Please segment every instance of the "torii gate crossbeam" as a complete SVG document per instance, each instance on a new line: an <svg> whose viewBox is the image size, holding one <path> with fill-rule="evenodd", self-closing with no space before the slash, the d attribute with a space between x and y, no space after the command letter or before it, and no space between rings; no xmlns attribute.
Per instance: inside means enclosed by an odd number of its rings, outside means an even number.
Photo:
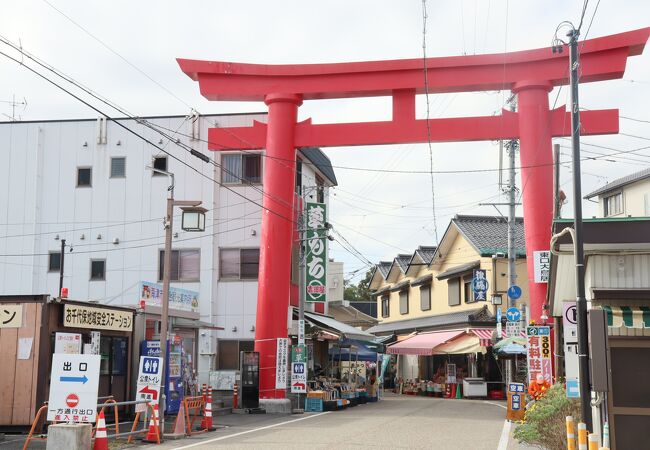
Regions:
<svg viewBox="0 0 650 450"><path fill-rule="evenodd" d="M209 147L214 150L239 150L265 148L267 157L263 177L264 191L255 349L260 352L260 394L262 398L283 398L284 389L275 390L276 338L287 336L286 317L289 301L292 228L296 148L306 146L343 146L427 142L427 121L415 119L415 95L424 93L423 59L326 64L292 65L263 65L178 59L181 69L199 84L201 93L209 100L264 101L269 107L268 124L256 123L251 127L209 130ZM522 170L524 220L530 297L531 319L539 320L546 297L546 284L533 282L533 251L548 250L553 210L551 137L570 135L570 118L562 109L549 111L548 93L555 86L568 84L568 48L562 53L553 53L550 48L500 54L433 58L426 59L429 93L469 92L491 90L510 90L518 95L517 113L503 112L502 116L430 119L431 139L438 142L519 138ZM641 54L650 34L650 27L629 32L589 40L581 43L581 83L622 78L628 57ZM296 123L298 109L304 100L364 97L369 96L391 96L393 100L393 121L381 122L313 125L310 120ZM582 113L581 134L606 134L618 132L618 110L601 110Z"/></svg>

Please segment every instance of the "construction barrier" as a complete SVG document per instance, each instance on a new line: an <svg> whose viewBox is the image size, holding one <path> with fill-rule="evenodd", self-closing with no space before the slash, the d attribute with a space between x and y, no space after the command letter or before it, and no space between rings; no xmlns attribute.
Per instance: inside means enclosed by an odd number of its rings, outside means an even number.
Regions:
<svg viewBox="0 0 650 450"><path fill-rule="evenodd" d="M205 400L203 396L197 396L195 397L185 397L183 401L184 405L185 413L185 420L187 428L187 435L190 436L193 434L193 430L194 423L199 416L204 413L205 407ZM208 431L204 426L203 429L196 430L194 433L200 433ZM203 420L202 423L203 426Z"/></svg>
<svg viewBox="0 0 650 450"><path fill-rule="evenodd" d="M101 406L99 414L104 415L105 408L110 404L113 404L114 420L115 434L119 434L119 416L117 402L110 396ZM96 430L97 432L98 422L92 432L92 436L95 436Z"/></svg>
<svg viewBox="0 0 650 450"><path fill-rule="evenodd" d="M47 412L48 407L47 402L42 406L40 407L36 414L29 433L23 446L23 450L27 450L29 445L32 440L47 440L47 436L42 434L35 437L34 432L40 420L42 414Z"/></svg>

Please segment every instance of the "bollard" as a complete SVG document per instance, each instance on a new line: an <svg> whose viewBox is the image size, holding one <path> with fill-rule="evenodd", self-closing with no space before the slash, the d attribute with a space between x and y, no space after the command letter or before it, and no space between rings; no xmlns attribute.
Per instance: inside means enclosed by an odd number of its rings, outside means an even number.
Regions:
<svg viewBox="0 0 650 450"><path fill-rule="evenodd" d="M588 434L585 423L580 422L579 424L578 422L578 450L588 450L588 440L587 438Z"/></svg>
<svg viewBox="0 0 650 450"><path fill-rule="evenodd" d="M567 450L576 450L575 427L574 420L572 416L566 416L566 428L567 446Z"/></svg>
<svg viewBox="0 0 650 450"><path fill-rule="evenodd" d="M236 382L233 387L233 409L238 409L238 386Z"/></svg>
<svg viewBox="0 0 650 450"><path fill-rule="evenodd" d="M590 433L588 436L588 450L598 450L599 444L599 435L594 433Z"/></svg>
<svg viewBox="0 0 650 450"><path fill-rule="evenodd" d="M91 425L86 423L82 424L78 423L73 424L63 423L62 424L50 425L48 429L48 437L46 447L49 450L57 450L61 449L72 450L87 450L91 448Z"/></svg>

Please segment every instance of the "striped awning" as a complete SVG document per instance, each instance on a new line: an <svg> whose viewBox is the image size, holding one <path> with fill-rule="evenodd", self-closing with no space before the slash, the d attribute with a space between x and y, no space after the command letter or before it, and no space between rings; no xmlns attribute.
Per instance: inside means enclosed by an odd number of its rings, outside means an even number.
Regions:
<svg viewBox="0 0 650 450"><path fill-rule="evenodd" d="M487 347L492 345L492 335L496 328L472 328L469 330L479 338L479 342L481 346ZM507 338L505 329L502 329L502 334L501 338L503 339ZM525 331L522 330L520 333L520 337L525 337Z"/></svg>
<svg viewBox="0 0 650 450"><path fill-rule="evenodd" d="M650 328L650 307L644 306L601 306L606 313L608 326L616 328L620 327L635 328Z"/></svg>

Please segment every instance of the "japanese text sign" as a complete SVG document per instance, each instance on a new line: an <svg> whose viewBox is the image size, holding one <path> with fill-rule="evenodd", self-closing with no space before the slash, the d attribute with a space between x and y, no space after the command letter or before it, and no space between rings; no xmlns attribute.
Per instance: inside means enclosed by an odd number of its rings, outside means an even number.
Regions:
<svg viewBox="0 0 650 450"><path fill-rule="evenodd" d="M306 279L306 296L305 298L307 302L325 302L327 290L327 255L326 204L322 203L308 203L306 209L307 218L306 223L306 249L305 253L306 267L305 273Z"/></svg>
<svg viewBox="0 0 650 450"><path fill-rule="evenodd" d="M533 251L534 267L534 281L537 283L547 283L549 278L550 268L550 251Z"/></svg>
<svg viewBox="0 0 650 450"><path fill-rule="evenodd" d="M22 326L23 310L22 304L0 304L0 328L19 328Z"/></svg>
<svg viewBox="0 0 650 450"><path fill-rule="evenodd" d="M159 393L163 375L163 365L162 358L149 356L141 356L140 359L136 393L136 400L149 400L151 405L158 404L159 400ZM136 412L141 412L146 410L146 404L136 404Z"/></svg>
<svg viewBox="0 0 650 450"><path fill-rule="evenodd" d="M169 287L169 308L186 311L199 312L199 292L173 287ZM140 285L140 302L148 305L157 306L162 306L163 286L160 284L143 281Z"/></svg>
<svg viewBox="0 0 650 450"><path fill-rule="evenodd" d="M119 331L132 331L133 327L133 313L129 311L118 310L69 304L64 304L63 325L66 327L110 330Z"/></svg>
<svg viewBox="0 0 650 450"><path fill-rule="evenodd" d="M552 357L550 333L550 327L546 326L530 326L526 328L527 350L528 379L529 383L535 380L538 374L542 374L545 380L552 384Z"/></svg>
<svg viewBox="0 0 650 450"><path fill-rule="evenodd" d="M291 393L307 393L307 376L306 363L302 362L292 362L291 383Z"/></svg>
<svg viewBox="0 0 650 450"><path fill-rule="evenodd" d="M52 360L51 380L47 420L62 422L91 423L96 421L96 410L99 380L100 355L81 355L54 353Z"/></svg>
<svg viewBox="0 0 650 450"><path fill-rule="evenodd" d="M277 338L276 367L276 389L286 389L287 385L287 372L289 353L289 338Z"/></svg>
<svg viewBox="0 0 650 450"><path fill-rule="evenodd" d="M81 334L75 333L68 333L56 332L55 335L55 346L54 353L73 354L77 354L81 353L82 343L82 339Z"/></svg>
<svg viewBox="0 0 650 450"><path fill-rule="evenodd" d="M474 295L474 301L486 301L489 284L486 277L486 270L478 269L473 270L472 288Z"/></svg>

